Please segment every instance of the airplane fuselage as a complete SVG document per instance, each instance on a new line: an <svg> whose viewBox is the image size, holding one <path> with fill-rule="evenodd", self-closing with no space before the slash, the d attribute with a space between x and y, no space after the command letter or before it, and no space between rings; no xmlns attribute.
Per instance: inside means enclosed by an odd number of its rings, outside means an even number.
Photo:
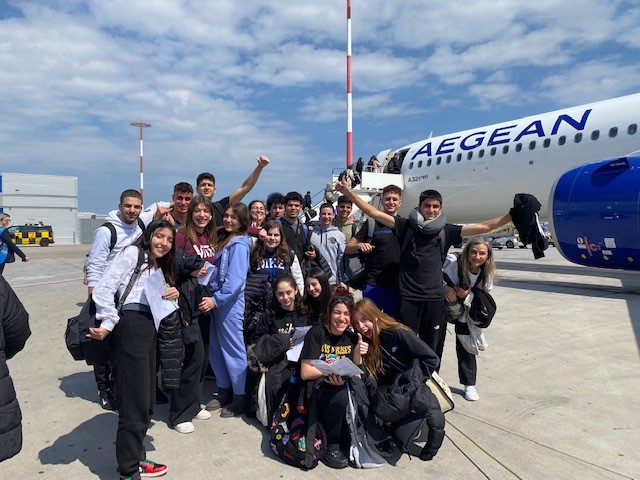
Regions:
<svg viewBox="0 0 640 480"><path fill-rule="evenodd" d="M542 204L541 217L546 217L549 194L556 179L570 168L609 157L622 156L640 149L640 94L636 94L523 118L516 120L426 139L395 150L404 154L402 173L404 181L403 206L400 213L405 215L418 204L420 192L430 188L442 193L444 211L449 222L472 222L494 217L507 212L511 206L514 194L524 192L534 194Z"/></svg>

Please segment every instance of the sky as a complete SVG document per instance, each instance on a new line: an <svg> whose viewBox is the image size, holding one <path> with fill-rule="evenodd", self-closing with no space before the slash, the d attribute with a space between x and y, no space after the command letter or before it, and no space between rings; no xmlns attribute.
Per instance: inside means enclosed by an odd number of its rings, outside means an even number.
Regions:
<svg viewBox="0 0 640 480"><path fill-rule="evenodd" d="M218 197L232 193L256 166L256 157L264 153L272 160L246 201L277 191L320 192L334 168L344 167L346 147L346 0L299 1L211 0L0 0L0 172L78 176L79 211L103 213L117 207L119 194L126 188L139 188L139 132L130 122L151 123L144 131L144 202L169 199L175 182L194 182L198 174L207 170L216 176ZM533 2L502 0L453 2L449 0L352 0L353 156L367 158L387 148L398 148L427 137L467 129L640 91L640 6L636 0L540 0Z"/></svg>

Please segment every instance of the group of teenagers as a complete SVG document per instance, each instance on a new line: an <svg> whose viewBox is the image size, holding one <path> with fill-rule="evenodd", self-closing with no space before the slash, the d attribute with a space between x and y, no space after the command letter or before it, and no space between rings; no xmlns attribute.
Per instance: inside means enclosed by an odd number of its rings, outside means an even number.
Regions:
<svg viewBox="0 0 640 480"><path fill-rule="evenodd" d="M344 357L357 365L372 392L383 393L393 388L399 377L418 364L421 384L439 369L446 331L445 311L447 303L462 303L474 284L490 291L495 273L491 245L480 236L469 240L460 256L445 253L464 237L488 232L510 221L509 215L466 226L446 224L439 192L426 190L407 220L396 215L401 202L401 189L391 185L382 192L382 212L360 199L343 180L335 186L342 195L337 205L356 205L375 224L352 227L348 238L334 225L334 205L321 205L319 225L312 226L299 219L304 200L298 192L270 195L266 202L254 201L247 206L240 201L253 187L270 160L262 155L255 170L232 195L214 202L215 178L208 172L197 177L196 193L186 181L175 185L171 203L158 202L143 212L141 195L133 189L122 192L118 209L108 215L106 224L97 229L86 267L88 290L95 303L99 326L90 328L88 338L109 342L109 363L95 368L99 393L119 414L115 451L121 479L163 476L168 466L147 459L143 444L156 400L158 366L162 365L161 382L170 389L169 426L181 434L195 431L194 421L209 419L216 410L221 417L254 416L258 412L272 418L291 382L313 383L318 420L326 435L326 452L321 460L332 469L349 465L349 429L346 418L349 379L334 374L324 375L315 361L332 362ZM362 253L366 275L363 299L357 302L341 282L340 260L345 253ZM468 400L477 400L475 356L461 347L457 349L460 378ZM153 318L151 305L168 301L178 302L178 335L171 336L164 319ZM287 359L296 329L309 326L298 361ZM212 399L203 398L202 385L210 365L218 388ZM148 279L161 271L167 288L161 293L144 287ZM430 460L440 446L432 443L424 447L419 458ZM393 439L394 421L379 421ZM456 333L466 334L464 316L455 326ZM443 284L443 266L455 285ZM370 405L374 418L381 397Z"/></svg>

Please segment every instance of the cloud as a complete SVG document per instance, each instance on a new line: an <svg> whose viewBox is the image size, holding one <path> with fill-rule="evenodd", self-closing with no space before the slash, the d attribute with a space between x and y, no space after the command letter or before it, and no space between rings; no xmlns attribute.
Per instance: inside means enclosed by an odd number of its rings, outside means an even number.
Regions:
<svg viewBox="0 0 640 480"><path fill-rule="evenodd" d="M164 196L171 185L210 168L216 170L221 193L233 191L252 169L255 156L267 152L273 159L252 196L263 196L271 190L318 190L331 169L344 162L346 22L344 2L243 1L219 0L64 1L20 0L0 10L0 133L2 170L78 175L81 208L102 211L122 189L137 185L137 132L128 123L137 120L153 124L145 133L145 162L149 195ZM516 2L504 0L469 2L462 8L455 2L414 0L400 2L353 0L353 108L360 149L364 152L424 135L425 125L447 128L472 120L475 111L487 123L506 106L520 116L559 105L596 100L637 90L638 23L640 11L632 2L595 0Z"/></svg>

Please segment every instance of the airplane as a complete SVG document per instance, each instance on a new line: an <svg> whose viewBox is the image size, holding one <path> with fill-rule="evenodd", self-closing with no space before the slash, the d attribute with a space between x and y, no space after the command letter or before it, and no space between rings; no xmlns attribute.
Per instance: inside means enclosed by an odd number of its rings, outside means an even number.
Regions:
<svg viewBox="0 0 640 480"><path fill-rule="evenodd" d="M388 149L379 153L378 158L384 160L399 152L402 167L400 175L363 171L361 191L373 198L385 185L395 184L403 188L403 207L399 213L405 217L418 204L420 192L433 188L443 195L443 210L450 223L468 223L498 216L507 212L512 205L515 193L532 193L541 203L540 217L549 219L555 245L566 259L575 263L597 267L640 270L640 131L640 93L482 127L429 138L395 149Z"/></svg>

